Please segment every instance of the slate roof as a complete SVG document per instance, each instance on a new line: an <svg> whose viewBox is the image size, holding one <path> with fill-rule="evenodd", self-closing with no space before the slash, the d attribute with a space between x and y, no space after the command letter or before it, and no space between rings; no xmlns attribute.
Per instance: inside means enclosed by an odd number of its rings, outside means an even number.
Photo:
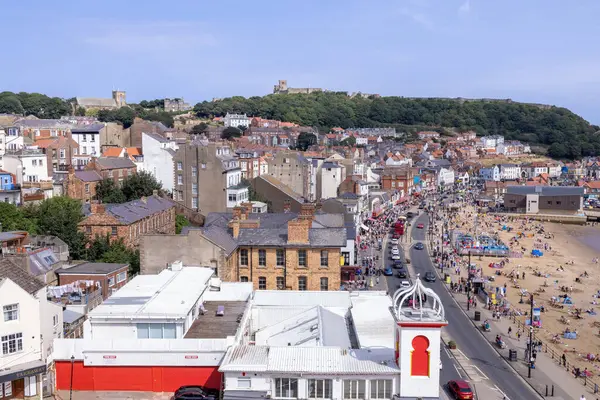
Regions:
<svg viewBox="0 0 600 400"><path fill-rule="evenodd" d="M220 247L225 251L228 257L237 247L237 244L234 238L230 235L226 229L221 228L217 226L211 226L200 229L202 233L206 238Z"/></svg>
<svg viewBox="0 0 600 400"><path fill-rule="evenodd" d="M85 170L83 171L75 171L74 174L77 178L84 182L91 182L102 181L103 179L101 176L97 171L93 170Z"/></svg>
<svg viewBox="0 0 600 400"><path fill-rule="evenodd" d="M49 248L42 248L29 252L28 255L30 260L29 267L31 275L35 276L39 276L44 275L48 272L52 271L53 267L60 262L59 257L55 254L53 250Z"/></svg>
<svg viewBox="0 0 600 400"><path fill-rule="evenodd" d="M337 163L329 162L325 162L322 164L322 168L331 168L329 169L337 168L341 168Z"/></svg>
<svg viewBox="0 0 600 400"><path fill-rule="evenodd" d="M44 284L39 280L28 273L10 260L6 259L0 259L0 280L9 279L19 286L28 293L33 294L37 292L44 287Z"/></svg>
<svg viewBox="0 0 600 400"><path fill-rule="evenodd" d="M100 123L91 123L93 124L83 125L79 125L71 129L71 133L83 133L98 132L104 128L104 124Z"/></svg>
<svg viewBox="0 0 600 400"><path fill-rule="evenodd" d="M62 274L91 274L106 275L117 271L125 267L128 267L128 264L110 263L104 263L84 262L86 263L79 264L69 268L62 268L54 272L59 275Z"/></svg>
<svg viewBox="0 0 600 400"><path fill-rule="evenodd" d="M134 168L136 167L135 163L128 158L120 157L100 157L96 159L96 163L103 169L113 169L130 168Z"/></svg>
<svg viewBox="0 0 600 400"><path fill-rule="evenodd" d="M106 212L112 215L124 224L130 224L159 212L167 210L175 205L171 200L156 196L150 196L144 199L146 200L140 199L121 204L106 204L105 206Z"/></svg>
<svg viewBox="0 0 600 400"><path fill-rule="evenodd" d="M161 135L159 134L152 133L148 132L143 132L142 138L144 134L162 143L166 143L170 141L169 140Z"/></svg>
<svg viewBox="0 0 600 400"><path fill-rule="evenodd" d="M304 199L301 195L297 193L292 189L274 177L269 175L261 175L254 179L260 179L265 181L288 196L294 199L300 203L304 203Z"/></svg>
<svg viewBox="0 0 600 400"><path fill-rule="evenodd" d="M255 229L241 229L237 241L239 245L248 246L259 245L264 246L287 247L291 246L287 242L288 232L287 227L276 229L265 229L261 228ZM309 231L309 243L305 245L301 244L293 245L300 247L308 246L313 247L344 247L346 244L346 228L311 228Z"/></svg>
<svg viewBox="0 0 600 400"><path fill-rule="evenodd" d="M584 196L584 187L574 187L552 186L519 186L508 186L506 190L506 194L516 194L521 195L534 194L538 194L541 196Z"/></svg>

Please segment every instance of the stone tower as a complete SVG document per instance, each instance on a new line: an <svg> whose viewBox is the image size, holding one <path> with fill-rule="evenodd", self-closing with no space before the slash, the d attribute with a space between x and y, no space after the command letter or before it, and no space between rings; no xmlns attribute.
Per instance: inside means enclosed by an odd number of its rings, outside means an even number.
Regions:
<svg viewBox="0 0 600 400"><path fill-rule="evenodd" d="M122 107L126 105L126 93L125 91L113 90L112 92L112 96L116 103L118 108Z"/></svg>
<svg viewBox="0 0 600 400"><path fill-rule="evenodd" d="M277 85L274 86L274 93L284 93L288 91L287 80L279 80Z"/></svg>
<svg viewBox="0 0 600 400"><path fill-rule="evenodd" d="M441 354L440 342L441 338L441 329L448 324L445 318L444 308L438 295L431 289L424 286L418 276L412 287L398 290L393 297L394 316L396 321L395 334L395 355L397 364L401 369L400 382L400 399L429 398L439 398Z"/></svg>

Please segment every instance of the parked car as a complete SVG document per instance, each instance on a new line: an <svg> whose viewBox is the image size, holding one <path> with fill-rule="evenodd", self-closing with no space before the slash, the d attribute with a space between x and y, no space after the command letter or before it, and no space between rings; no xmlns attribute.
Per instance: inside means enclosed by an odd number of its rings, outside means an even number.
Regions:
<svg viewBox="0 0 600 400"><path fill-rule="evenodd" d="M400 255L398 254L392 254L390 258L393 260L400 260Z"/></svg>
<svg viewBox="0 0 600 400"><path fill-rule="evenodd" d="M403 268L403 261L401 260L394 260L393 267L393 268L400 269L398 268Z"/></svg>
<svg viewBox="0 0 600 400"><path fill-rule="evenodd" d="M415 244L414 247L417 250L423 250L424 248L424 247L423 243L419 242Z"/></svg>
<svg viewBox="0 0 600 400"><path fill-rule="evenodd" d="M400 288L405 289L410 288L411 286L410 282L406 280L400 282Z"/></svg>
<svg viewBox="0 0 600 400"><path fill-rule="evenodd" d="M391 276L393 275L393 271L391 267L389 266L385 268L383 273L384 273L385 276Z"/></svg>
<svg viewBox="0 0 600 400"><path fill-rule="evenodd" d="M473 400L473 392L469 385L470 384L463 380L450 380L447 385L448 389L455 399L460 400Z"/></svg>
<svg viewBox="0 0 600 400"><path fill-rule="evenodd" d="M396 247L392 247L394 248L391 248L390 252L392 253L390 254L399 254L399 249Z"/></svg>
<svg viewBox="0 0 600 400"><path fill-rule="evenodd" d="M406 270L402 269L400 269L397 273L398 278L404 279L402 278L407 278L407 274Z"/></svg>
<svg viewBox="0 0 600 400"><path fill-rule="evenodd" d="M423 223L419 223L417 226L418 229L422 229L424 228L424 224Z"/></svg>
<svg viewBox="0 0 600 400"><path fill-rule="evenodd" d="M391 244L398 244L398 238L392 238L390 241Z"/></svg>
<svg viewBox="0 0 600 400"><path fill-rule="evenodd" d="M220 397L218 391L200 386L189 385L180 387L173 395L172 400L216 400Z"/></svg>
<svg viewBox="0 0 600 400"><path fill-rule="evenodd" d="M428 282L434 282L436 281L436 277L434 273L431 271L427 271L424 276L424 280Z"/></svg>

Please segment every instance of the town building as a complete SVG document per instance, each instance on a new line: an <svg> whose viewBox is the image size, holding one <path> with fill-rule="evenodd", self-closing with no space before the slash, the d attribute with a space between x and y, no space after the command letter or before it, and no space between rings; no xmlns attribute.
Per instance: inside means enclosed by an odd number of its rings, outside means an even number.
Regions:
<svg viewBox="0 0 600 400"><path fill-rule="evenodd" d="M3 310L3 318L0 323L0 336L2 340L2 357L0 357L0 395L4 398L41 398L52 393L52 384L54 378L49 359L53 348L53 340L62 336L62 307L48 301L46 288L44 284L8 259L1 259L0 264L0 305Z"/></svg>
<svg viewBox="0 0 600 400"><path fill-rule="evenodd" d="M140 148L143 146L142 139L143 133L149 133L159 135L169 139L175 139L176 130L172 128L169 128L159 121L149 121L136 117L133 123L129 129L129 142L119 147L135 147Z"/></svg>
<svg viewBox="0 0 600 400"><path fill-rule="evenodd" d="M317 92L321 92L324 90L321 88L294 88L288 87L287 80L279 80L277 85L274 85L273 94L308 94Z"/></svg>
<svg viewBox="0 0 600 400"><path fill-rule="evenodd" d="M48 170L48 175L52 177L54 172L66 172L73 164L73 158L77 151L78 145L75 141L68 136L60 136L46 139L39 139L34 142L34 146L31 148L37 148L42 150L46 157L46 161L45 165Z"/></svg>
<svg viewBox="0 0 600 400"><path fill-rule="evenodd" d="M581 215L583 211L583 205L584 187L550 186L509 186L504 197L504 206L508 211L513 212L529 214L573 215Z"/></svg>
<svg viewBox="0 0 600 400"><path fill-rule="evenodd" d="M90 124L72 127L70 131L72 139L77 143L77 150L75 153L78 165L85 166L90 161L92 157L99 157L101 154L101 131L105 128L104 124L97 123Z"/></svg>
<svg viewBox="0 0 600 400"><path fill-rule="evenodd" d="M0 170L0 201L16 205L21 205L21 186L16 183L16 176L12 173L6 171Z"/></svg>
<svg viewBox="0 0 600 400"><path fill-rule="evenodd" d="M229 144L222 142L207 142L196 140L180 146L174 157L174 174L175 178L173 196L174 200L187 207L206 215L211 212L223 212L236 206L248 200L248 185L242 182L241 170L239 164L239 160L235 157Z"/></svg>
<svg viewBox="0 0 600 400"><path fill-rule="evenodd" d="M116 184L120 185L125 178L136 173L137 169L135 163L128 158L120 157L97 157L99 158L94 158L86 165L85 170L88 171L95 171L104 179L113 179Z"/></svg>
<svg viewBox="0 0 600 400"><path fill-rule="evenodd" d="M63 190L64 194L69 197L80 200L84 203L89 203L96 198L96 188L99 182L103 181L103 177L96 170L91 170L75 171L74 169L70 169L66 178L63 182L64 187Z"/></svg>
<svg viewBox="0 0 600 400"><path fill-rule="evenodd" d="M250 126L251 120L246 114L233 114L227 113L225 117L223 118L223 122L225 127L236 127L234 128L242 127L247 128Z"/></svg>
<svg viewBox="0 0 600 400"><path fill-rule="evenodd" d="M512 164L501 164L498 166L499 170L499 178L505 180L516 180L522 178L520 165Z"/></svg>
<svg viewBox="0 0 600 400"><path fill-rule="evenodd" d="M167 191L173 193L175 185L174 176L174 157L179 147L176 141L170 140L160 135L151 133L142 133L142 148L143 160L141 169L148 172L154 176L158 182L162 183L162 188Z"/></svg>
<svg viewBox="0 0 600 400"><path fill-rule="evenodd" d="M47 166L47 157L40 149L22 149L17 151L5 154L3 160L4 166L4 170L12 174L16 177L16 184L44 182L51 182L51 175Z"/></svg>
<svg viewBox="0 0 600 400"><path fill-rule="evenodd" d="M401 167L386 167L381 170L380 177L381 189L386 191L397 190L402 192L402 196L406 196L412 193L414 181L414 173L411 167L403 166Z"/></svg>
<svg viewBox="0 0 600 400"><path fill-rule="evenodd" d="M504 142L504 137L500 135L492 135L488 136L484 136L479 139L480 145L481 148L486 149L496 149L498 145L503 144Z"/></svg>
<svg viewBox="0 0 600 400"><path fill-rule="evenodd" d="M114 293L121 288L128 282L129 264L107 263L86 262L81 264L71 265L66 265L62 268L55 271L58 277L58 285L60 286L72 284L79 281L93 281L93 284L100 289L104 300L108 299Z"/></svg>
<svg viewBox="0 0 600 400"><path fill-rule="evenodd" d="M145 234L158 233L170 234L175 232L175 205L170 199L162 198L158 194L121 204L101 204L97 202L92 202L86 216L78 225L79 229L90 238L101 237L108 237L111 242L122 239L125 245L133 247L138 245L141 236Z"/></svg>
<svg viewBox="0 0 600 400"><path fill-rule="evenodd" d="M271 206L270 211L278 213L290 211L299 212L302 204L306 202L306 199L286 185L277 179L270 175L266 174L255 178L252 182L252 186L255 192L263 198L268 200Z"/></svg>
<svg viewBox="0 0 600 400"><path fill-rule="evenodd" d="M431 131L423 131L417 133L417 136L419 140L435 139L439 139L440 138L440 134L439 132Z"/></svg>
<svg viewBox="0 0 600 400"><path fill-rule="evenodd" d="M164 111L169 112L178 112L191 110L193 108L190 104L185 102L183 98L172 98L174 99L165 98L164 101Z"/></svg>
<svg viewBox="0 0 600 400"><path fill-rule="evenodd" d="M320 186L321 190L318 198L321 199L336 198L338 195L338 189L343 180L346 178L345 168L337 163L328 161L323 163L320 167Z"/></svg>
<svg viewBox="0 0 600 400"><path fill-rule="evenodd" d="M92 109L97 110L101 110L106 109L111 110L120 108L126 105L126 91L112 90L112 98L92 98L76 97L76 106L81 107L87 110Z"/></svg>
<svg viewBox="0 0 600 400"><path fill-rule="evenodd" d="M278 151L268 162L268 174L290 188L296 193L309 201L313 201L317 198L311 193L315 193L316 185L316 173L317 167L299 152L293 151Z"/></svg>
<svg viewBox="0 0 600 400"><path fill-rule="evenodd" d="M136 172L140 172L144 170L143 158L142 148L134 147L106 147L103 153L102 152L102 157L113 157L128 158L135 164L136 168Z"/></svg>

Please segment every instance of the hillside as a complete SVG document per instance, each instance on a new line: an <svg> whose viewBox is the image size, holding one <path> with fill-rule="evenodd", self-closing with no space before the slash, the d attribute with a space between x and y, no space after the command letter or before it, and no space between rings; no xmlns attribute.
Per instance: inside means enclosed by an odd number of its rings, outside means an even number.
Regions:
<svg viewBox="0 0 600 400"><path fill-rule="evenodd" d="M433 128L446 127L461 130L475 130L479 135L492 134L502 134L509 140L519 140L548 149L548 155L557 158L574 158L600 154L600 135L595 133L599 129L565 108L551 107L511 102L482 100L463 101L459 99L411 99L399 97L363 98L357 97L351 98L343 94L333 93L315 93L310 95L302 94L281 94L247 98L241 97L226 98L218 101L198 103L194 109L200 117L222 116L229 112L237 112L306 125L327 128L339 126L343 128L393 126L403 130L408 126L427 126Z"/></svg>

